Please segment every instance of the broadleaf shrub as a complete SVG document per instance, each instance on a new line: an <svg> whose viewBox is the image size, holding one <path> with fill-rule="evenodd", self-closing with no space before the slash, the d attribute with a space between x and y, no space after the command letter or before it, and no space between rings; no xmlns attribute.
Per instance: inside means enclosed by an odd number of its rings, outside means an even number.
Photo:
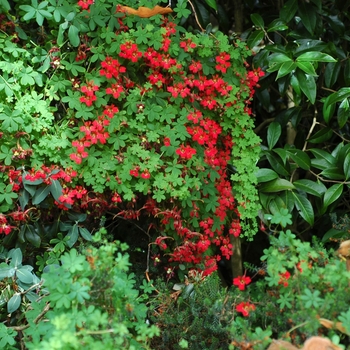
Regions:
<svg viewBox="0 0 350 350"><path fill-rule="evenodd" d="M250 105L254 90L263 71L249 67L246 60L251 53L240 40L232 42L221 32L192 34L178 25L182 16L186 16L186 2L178 2L173 15L142 18L130 14L122 5L111 1L101 3L64 1L60 7L44 2L40 4L20 1L8 14L1 17L4 32L0 44L2 54L1 69L3 83L0 93L3 98L1 118L2 142L0 157L5 160L0 174L5 186L0 205L4 214L1 218L1 233L5 234L4 242L9 248L15 242L40 249L43 243L55 238L59 232L65 232L69 248L82 239L90 239L95 226L101 224L106 213L114 220L142 220L152 222L142 230L148 234L153 253L165 253L174 269L179 263L211 273L216 267L216 261L222 256L229 258L232 253L231 235L238 236L242 233L251 238L256 231L257 192L254 186L259 139L254 133ZM72 220L70 215L86 215L86 220ZM37 32L44 23L46 31L37 36Z"/></svg>

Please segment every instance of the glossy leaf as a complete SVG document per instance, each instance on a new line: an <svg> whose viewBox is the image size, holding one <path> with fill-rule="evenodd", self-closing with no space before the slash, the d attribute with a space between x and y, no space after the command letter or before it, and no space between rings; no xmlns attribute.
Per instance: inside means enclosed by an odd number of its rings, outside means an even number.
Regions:
<svg viewBox="0 0 350 350"><path fill-rule="evenodd" d="M325 101L324 100L323 111L324 111L331 105L335 103L339 102L345 99L346 98L350 97L350 87L346 87L339 89L337 92L333 93L327 97Z"/></svg>
<svg viewBox="0 0 350 350"><path fill-rule="evenodd" d="M317 89L315 80L313 76L306 74L300 70L296 70L296 76L300 84L300 87L303 92L307 97L312 104L314 104L316 99L316 93Z"/></svg>
<svg viewBox="0 0 350 350"><path fill-rule="evenodd" d="M289 176L289 172L286 168L285 166L279 158L275 157L271 154L267 154L266 156L272 168L279 174L286 177Z"/></svg>
<svg viewBox="0 0 350 350"><path fill-rule="evenodd" d="M321 172L320 175L324 177L328 178L332 180L344 180L345 176L344 175L343 170L337 167L329 167Z"/></svg>
<svg viewBox="0 0 350 350"><path fill-rule="evenodd" d="M288 62L292 62L293 60L285 54L283 53L273 53L268 57L268 61L270 65L275 64Z"/></svg>
<svg viewBox="0 0 350 350"><path fill-rule="evenodd" d="M63 189L59 181L57 180L52 180L52 182L50 186L49 187L51 193L54 198L57 202L60 202L59 199L62 194Z"/></svg>
<svg viewBox="0 0 350 350"><path fill-rule="evenodd" d="M296 60L298 62L336 62L336 60L331 56L327 54L321 52L313 51L308 51L310 52L306 52L297 57Z"/></svg>
<svg viewBox="0 0 350 350"><path fill-rule="evenodd" d="M332 128L326 127L317 132L307 140L308 142L316 144L318 143L322 143L330 139L333 134Z"/></svg>
<svg viewBox="0 0 350 350"><path fill-rule="evenodd" d="M260 14L256 13L250 15L251 20L257 28L259 28L263 29L265 25L264 22L264 21Z"/></svg>
<svg viewBox="0 0 350 350"><path fill-rule="evenodd" d="M320 51L324 50L327 46L327 44L320 40L304 39L299 39L294 42L298 45L299 45L296 49L294 53L297 55L301 55L303 52L307 52L314 51L312 52Z"/></svg>
<svg viewBox="0 0 350 350"><path fill-rule="evenodd" d="M259 30L252 32L249 36L247 40L247 44L249 48L254 48L254 47L259 45L262 40L264 39L265 35L265 34L262 30Z"/></svg>
<svg viewBox="0 0 350 350"><path fill-rule="evenodd" d="M282 131L280 123L276 122L272 122L269 126L268 128L267 135L267 140L268 146L270 150L275 146L279 139Z"/></svg>
<svg viewBox="0 0 350 350"><path fill-rule="evenodd" d="M23 257L22 252L20 248L14 248L16 249L12 249L9 253L9 258L11 259L10 266L13 267L19 267L22 263L22 261Z"/></svg>
<svg viewBox="0 0 350 350"><path fill-rule="evenodd" d="M298 12L300 16L301 20L301 22L305 27L308 31L309 33L313 35L315 28L317 20L316 13L316 9L311 4L306 2L307 1L301 1L299 2L298 3Z"/></svg>
<svg viewBox="0 0 350 350"><path fill-rule="evenodd" d="M275 179L278 178L278 174L273 170L268 168L259 168L257 173L256 174L257 179L258 183L270 181Z"/></svg>
<svg viewBox="0 0 350 350"><path fill-rule="evenodd" d="M324 196L324 201L323 203L326 208L331 204L335 202L341 195L343 191L343 184L335 184L329 188L328 189L325 193Z"/></svg>
<svg viewBox="0 0 350 350"><path fill-rule="evenodd" d="M267 32L282 31L289 29L285 22L280 19L275 19L275 20L271 22L268 26Z"/></svg>
<svg viewBox="0 0 350 350"><path fill-rule="evenodd" d="M281 78L289 74L294 71L297 67L296 63L293 61L289 61L291 62L286 62L282 64L278 71L278 73L276 79L276 80Z"/></svg>
<svg viewBox="0 0 350 350"><path fill-rule="evenodd" d="M300 215L305 221L309 223L310 226L313 226L314 222L314 213L313 208L310 202L307 198L300 194L295 192L292 192L295 201L295 205Z"/></svg>
<svg viewBox="0 0 350 350"><path fill-rule="evenodd" d="M216 0L205 0L206 4L210 7L212 8L216 11L218 10L217 5L217 4Z"/></svg>
<svg viewBox="0 0 350 350"><path fill-rule="evenodd" d="M304 71L305 73L310 75L313 76L317 76L317 74L315 70L313 65L309 62L296 62L297 67Z"/></svg>
<svg viewBox="0 0 350 350"><path fill-rule="evenodd" d="M341 66L340 62L331 62L326 65L325 74L324 72L325 78L324 76L325 85L327 88L331 88L336 82L339 78L339 74L340 72Z"/></svg>
<svg viewBox="0 0 350 350"><path fill-rule="evenodd" d="M314 181L306 179L301 179L293 182L293 185L299 190L308 193L317 197L321 197L325 193L327 189L323 183L318 183Z"/></svg>
<svg viewBox="0 0 350 350"><path fill-rule="evenodd" d="M290 190L295 189L295 187L292 183L287 180L279 178L265 183L259 187L259 190L263 192L270 193L281 192L279 191Z"/></svg>
<svg viewBox="0 0 350 350"><path fill-rule="evenodd" d="M301 168L305 170L309 170L311 165L311 161L308 155L304 152L298 149L293 149L295 150L289 150L288 153L295 163Z"/></svg>
<svg viewBox="0 0 350 350"><path fill-rule="evenodd" d="M339 127L342 129L348 120L349 116L349 100L350 99L346 98L341 103L338 109L337 118Z"/></svg>
<svg viewBox="0 0 350 350"><path fill-rule="evenodd" d="M348 236L348 232L346 231L339 230L334 228L329 229L324 235L322 239L322 242L326 242L330 240L331 239L340 239Z"/></svg>
<svg viewBox="0 0 350 350"><path fill-rule="evenodd" d="M41 243L41 239L40 237L35 230L34 226L32 225L26 225L25 232L24 231L25 237L25 239L35 247L37 248L40 247Z"/></svg>
<svg viewBox="0 0 350 350"><path fill-rule="evenodd" d="M348 180L350 177L350 153L347 153L345 157L344 164L343 162L343 167L345 178L345 180Z"/></svg>
<svg viewBox="0 0 350 350"><path fill-rule="evenodd" d="M283 21L287 23L291 21L293 18L297 10L298 6L298 1L296 0L287 0L289 1L285 2L280 12L280 17Z"/></svg>

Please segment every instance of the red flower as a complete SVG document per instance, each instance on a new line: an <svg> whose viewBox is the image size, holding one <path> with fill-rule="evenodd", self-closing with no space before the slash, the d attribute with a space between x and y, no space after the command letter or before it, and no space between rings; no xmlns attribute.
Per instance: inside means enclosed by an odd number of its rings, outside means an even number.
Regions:
<svg viewBox="0 0 350 350"><path fill-rule="evenodd" d="M239 290L243 291L244 289L245 291L245 286L251 283L251 278L248 276L238 276L238 277L233 279L233 284L236 286L238 286Z"/></svg>
<svg viewBox="0 0 350 350"><path fill-rule="evenodd" d="M280 279L278 283L279 284L283 284L285 288L286 287L288 286L288 280L291 276L291 274L287 271L284 273L280 273L279 276L280 274Z"/></svg>
<svg viewBox="0 0 350 350"><path fill-rule="evenodd" d="M248 302L242 302L236 306L236 311L242 313L244 317L245 317L249 316L249 312L252 311L254 311L256 309L255 305Z"/></svg>

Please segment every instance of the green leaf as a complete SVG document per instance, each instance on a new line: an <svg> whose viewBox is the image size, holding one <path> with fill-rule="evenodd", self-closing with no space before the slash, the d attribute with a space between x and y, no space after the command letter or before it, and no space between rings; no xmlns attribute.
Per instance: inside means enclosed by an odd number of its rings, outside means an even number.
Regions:
<svg viewBox="0 0 350 350"><path fill-rule="evenodd" d="M264 21L260 14L256 13L252 14L251 13L250 17L252 21L257 28L263 29L265 24L264 25Z"/></svg>
<svg viewBox="0 0 350 350"><path fill-rule="evenodd" d="M343 184L335 184L329 188L325 193L324 195L324 199L323 204L326 209L330 204L331 204L335 202L341 195L343 192Z"/></svg>
<svg viewBox="0 0 350 350"><path fill-rule="evenodd" d="M272 168L279 174L286 177L289 176L289 171L288 171L280 158L278 158L269 153L265 155L266 156Z"/></svg>
<svg viewBox="0 0 350 350"><path fill-rule="evenodd" d="M275 19L275 20L271 22L268 26L267 32L283 31L288 29L288 27L285 22L280 19Z"/></svg>
<svg viewBox="0 0 350 350"><path fill-rule="evenodd" d="M59 202L59 199L62 194L63 190L63 189L59 181L57 180L51 180L52 182L50 186L49 184L49 188L52 195L57 202Z"/></svg>
<svg viewBox="0 0 350 350"><path fill-rule="evenodd" d="M217 4L216 0L205 0L206 4L212 8L216 11L218 10L217 8Z"/></svg>
<svg viewBox="0 0 350 350"><path fill-rule="evenodd" d="M10 265L12 267L17 267L21 266L23 257L22 252L20 248L15 248L10 251L8 256L11 260Z"/></svg>
<svg viewBox="0 0 350 350"><path fill-rule="evenodd" d="M80 43L79 33L79 29L75 26L74 25L70 25L68 32L68 36L69 40L73 47L78 47Z"/></svg>
<svg viewBox="0 0 350 350"><path fill-rule="evenodd" d="M314 77L305 73L298 69L296 72L296 76L299 82L301 90L302 90L304 94L305 94L312 104L314 104L316 99L316 90L317 92L316 83Z"/></svg>
<svg viewBox="0 0 350 350"><path fill-rule="evenodd" d="M301 179L293 182L293 184L298 190L311 194L315 196L320 197L325 193L327 189L323 183L318 183L311 180L305 179Z"/></svg>
<svg viewBox="0 0 350 350"><path fill-rule="evenodd" d="M301 20L301 22L309 32L312 36L313 35L315 28L317 20L315 7L305 1L300 1L302 2L298 2L298 12L300 16Z"/></svg>
<svg viewBox="0 0 350 350"><path fill-rule="evenodd" d="M256 46L258 46L263 39L264 39L265 35L265 34L262 30L258 30L253 32L248 36L247 43L248 47L252 49L253 48Z"/></svg>
<svg viewBox="0 0 350 350"><path fill-rule="evenodd" d="M274 64L281 64L287 62L292 62L293 60L289 57L283 53L272 53L268 58L269 65L271 66Z"/></svg>
<svg viewBox="0 0 350 350"><path fill-rule="evenodd" d="M281 135L282 129L280 123L276 122L273 122L269 125L267 133L267 140L268 146L271 151L274 146L275 146L279 139Z"/></svg>
<svg viewBox="0 0 350 350"><path fill-rule="evenodd" d="M298 8L298 1L296 0L287 0L289 1L285 2L280 12L280 17L283 21L287 23L291 21L293 19L296 12Z"/></svg>
<svg viewBox="0 0 350 350"><path fill-rule="evenodd" d="M17 310L20 307L21 303L21 293L15 293L10 299L7 304L7 312L10 314Z"/></svg>
<svg viewBox="0 0 350 350"><path fill-rule="evenodd" d="M291 62L286 62L282 64L278 71L278 73L276 79L276 80L282 78L282 77L287 75L292 72L297 68L297 64L293 61L289 61Z"/></svg>
<svg viewBox="0 0 350 350"><path fill-rule="evenodd" d="M309 62L296 62L297 67L304 71L305 73L310 75L313 76L317 76L317 74L315 70L313 65Z"/></svg>
<svg viewBox="0 0 350 350"><path fill-rule="evenodd" d="M328 140L332 137L333 133L332 129L328 127L325 127L317 132L307 140L308 142L313 143L322 143Z"/></svg>
<svg viewBox="0 0 350 350"><path fill-rule="evenodd" d="M338 109L337 120L338 120L338 124L340 128L343 128L347 121L348 121L349 115L349 100L350 99L346 98L341 103Z"/></svg>
<svg viewBox="0 0 350 350"><path fill-rule="evenodd" d="M324 77L325 85L328 88L330 88L338 81L339 75L341 68L341 64L340 62L336 62L336 63L331 62L326 65L325 74L324 72L325 78Z"/></svg>
<svg viewBox="0 0 350 350"><path fill-rule="evenodd" d="M68 232L67 235L69 238L69 240L65 243L71 248L77 241L79 236L78 231L78 225L76 224L72 226Z"/></svg>
<svg viewBox="0 0 350 350"><path fill-rule="evenodd" d="M295 187L292 183L287 180L279 178L268 182L264 183L259 187L259 191L263 192L270 193L278 192L286 190L291 190L295 189Z"/></svg>
<svg viewBox="0 0 350 350"><path fill-rule="evenodd" d="M27 241L37 248L40 247L41 243L41 239L39 235L36 232L34 226L30 225L26 225L25 230L25 237Z"/></svg>
<svg viewBox="0 0 350 350"><path fill-rule="evenodd" d="M92 240L92 236L90 232L85 228L83 227L79 227L79 232L80 234L85 240L90 241Z"/></svg>
<svg viewBox="0 0 350 350"><path fill-rule="evenodd" d="M25 265L24 267L22 267L16 271L16 275L21 282L26 284L30 284L33 283L34 275L28 269Z"/></svg>
<svg viewBox="0 0 350 350"><path fill-rule="evenodd" d="M331 56L327 54L315 51L309 51L311 52L306 52L297 57L296 60L298 62L336 62L336 60Z"/></svg>
<svg viewBox="0 0 350 350"><path fill-rule="evenodd" d="M334 104L343 100L346 98L350 97L350 87L346 87L339 89L337 92L333 93L326 98L324 102L323 109L323 113L326 114L325 111L326 110L328 109L330 105Z"/></svg>
<svg viewBox="0 0 350 350"><path fill-rule="evenodd" d="M44 186L46 187L39 187L35 192L35 194L32 200L32 204L34 205L38 205L39 204L47 197L50 192L50 187L48 186Z"/></svg>
<svg viewBox="0 0 350 350"><path fill-rule="evenodd" d="M331 228L326 232L322 238L322 242L326 242L330 240L331 238L335 239L339 239L344 238L348 236L348 232L346 231L339 230L334 228Z"/></svg>
<svg viewBox="0 0 350 350"><path fill-rule="evenodd" d="M268 168L259 168L257 173L256 175L258 183L270 181L275 179L278 178L278 174L273 170Z"/></svg>
<svg viewBox="0 0 350 350"><path fill-rule="evenodd" d="M334 180L344 180L344 175L343 170L337 167L330 167L328 168L327 168L320 173L320 175L328 178Z"/></svg>
<svg viewBox="0 0 350 350"><path fill-rule="evenodd" d="M304 152L298 149L293 149L295 150L288 150L288 153L295 163L301 168L305 170L309 170L311 165L311 161L308 155Z"/></svg>
<svg viewBox="0 0 350 350"><path fill-rule="evenodd" d="M344 160L343 167L344 172L345 176L345 180L348 180L350 177L350 153L347 153Z"/></svg>
<svg viewBox="0 0 350 350"><path fill-rule="evenodd" d="M298 193L294 192L292 192L295 201L295 205L301 217L311 226L313 226L314 222L314 213L313 208L309 200L305 197Z"/></svg>

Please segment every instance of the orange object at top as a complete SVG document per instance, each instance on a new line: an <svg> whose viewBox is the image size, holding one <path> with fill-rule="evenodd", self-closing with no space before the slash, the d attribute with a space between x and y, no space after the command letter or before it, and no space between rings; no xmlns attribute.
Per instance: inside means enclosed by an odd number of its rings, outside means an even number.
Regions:
<svg viewBox="0 0 350 350"><path fill-rule="evenodd" d="M139 7L137 10L127 6L120 6L120 10L125 13L135 15L144 18L148 18L154 16L158 14L164 14L171 13L172 9L169 7L162 7L157 5L151 9L146 7Z"/></svg>

